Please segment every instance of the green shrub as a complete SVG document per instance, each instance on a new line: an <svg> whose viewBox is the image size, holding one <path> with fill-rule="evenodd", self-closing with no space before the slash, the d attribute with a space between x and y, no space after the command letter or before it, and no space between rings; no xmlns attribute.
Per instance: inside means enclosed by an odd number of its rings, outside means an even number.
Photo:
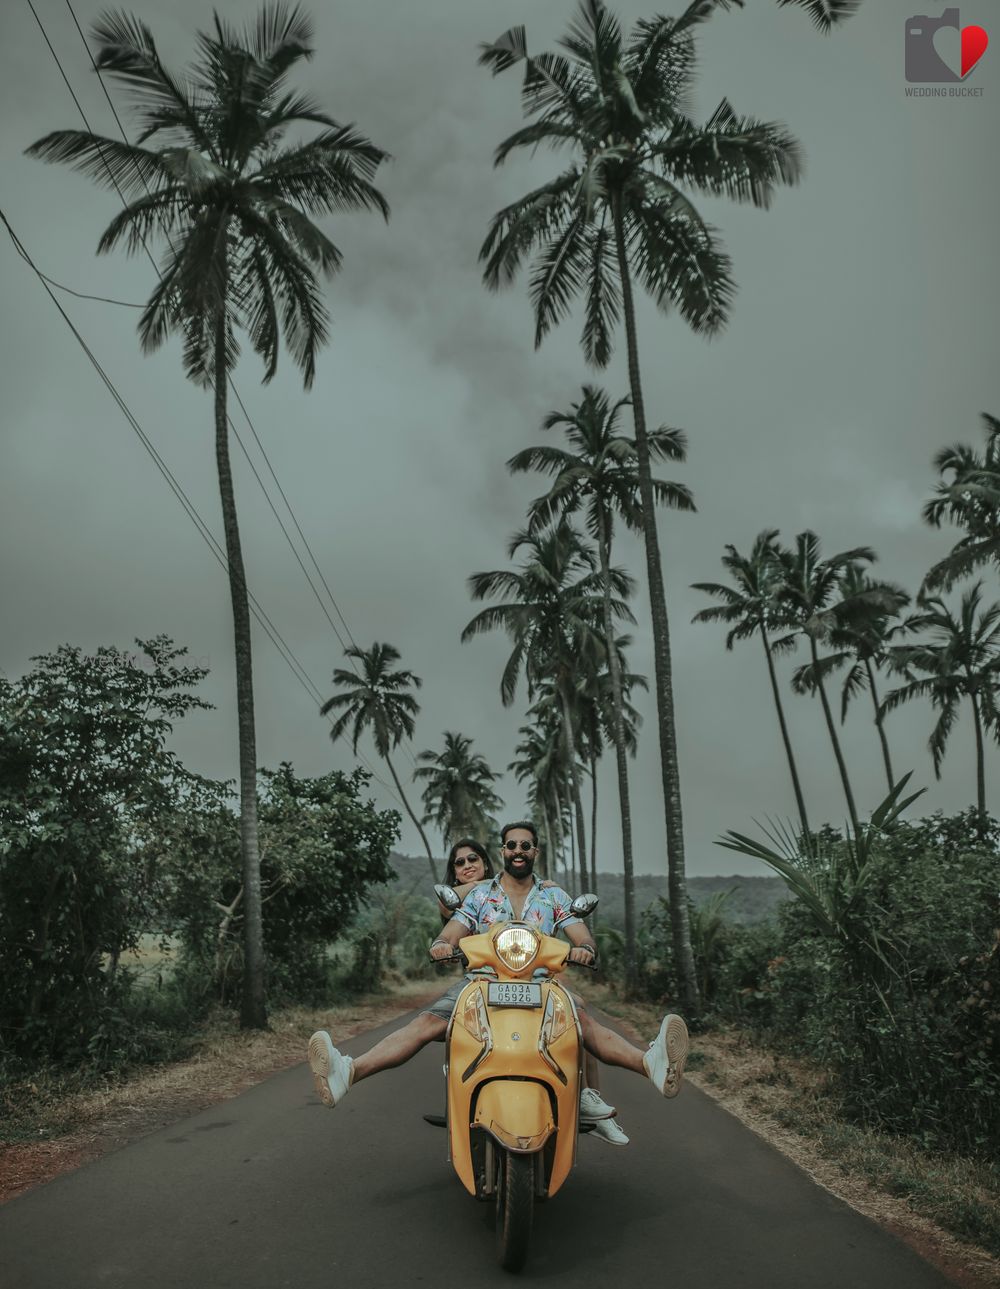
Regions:
<svg viewBox="0 0 1000 1289"><path fill-rule="evenodd" d="M995 1148L1000 1129L1000 827L971 811L949 818L938 815L914 824L900 823L870 838L861 879L848 902L833 884L848 867L839 854L849 843L827 837L825 849L801 861L811 885L842 911L835 925L803 899L782 908L776 926L731 934L716 1002L720 1012L756 1029L771 1042L810 1056L829 1070L844 1112L857 1122L914 1136L926 1145L980 1154Z"/></svg>
<svg viewBox="0 0 1000 1289"><path fill-rule="evenodd" d="M169 820L189 778L165 745L173 722L194 708L207 706L191 692L206 672L178 664L184 653L164 637L138 643L142 658L106 647L89 656L70 646L33 660L34 668L15 683L0 681L0 989L0 1054L42 1060L101 1062L128 1044L127 1003L132 981L118 963L154 920L162 892L159 870L147 864L141 838Z"/></svg>

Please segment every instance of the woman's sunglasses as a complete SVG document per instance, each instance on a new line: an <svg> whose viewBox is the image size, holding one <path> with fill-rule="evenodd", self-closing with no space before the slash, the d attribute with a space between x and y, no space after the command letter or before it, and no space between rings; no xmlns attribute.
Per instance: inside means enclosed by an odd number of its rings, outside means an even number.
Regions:
<svg viewBox="0 0 1000 1289"><path fill-rule="evenodd" d="M535 843L529 840L523 840L519 842L512 840L508 840L505 844L506 849L511 852L516 852L519 848L525 852L529 852L535 848Z"/></svg>

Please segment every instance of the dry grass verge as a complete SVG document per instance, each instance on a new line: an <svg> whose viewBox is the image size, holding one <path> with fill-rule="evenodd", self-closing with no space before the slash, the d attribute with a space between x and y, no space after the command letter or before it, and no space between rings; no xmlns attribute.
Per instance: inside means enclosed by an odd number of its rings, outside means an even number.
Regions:
<svg viewBox="0 0 1000 1289"><path fill-rule="evenodd" d="M801 1167L815 1181L904 1240L963 1289L997 1289L1000 1278L1000 1170L969 1159L925 1151L912 1141L860 1128L834 1116L823 1073L814 1066L754 1045L748 1036L728 1029L695 1035L686 1078ZM623 1002L608 986L591 986L584 991L595 1005L615 1017L636 1041L655 1033L662 1012L648 1005Z"/></svg>
<svg viewBox="0 0 1000 1289"><path fill-rule="evenodd" d="M292 1008L272 1013L269 1031L242 1032L231 1015L215 1019L196 1039L194 1053L184 1061L133 1071L127 1078L78 1091L68 1090L66 1082L41 1081L6 1091L0 1138L0 1203L159 1128L241 1092L282 1069L304 1061L307 1038L316 1028L328 1028L341 1040L382 1024L438 996L442 989L431 980L401 984L390 994L370 995L330 1009Z"/></svg>

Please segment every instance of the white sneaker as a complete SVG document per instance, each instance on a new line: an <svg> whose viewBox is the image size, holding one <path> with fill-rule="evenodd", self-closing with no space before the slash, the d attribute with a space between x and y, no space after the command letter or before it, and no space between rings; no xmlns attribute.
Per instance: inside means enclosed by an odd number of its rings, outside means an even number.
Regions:
<svg viewBox="0 0 1000 1289"><path fill-rule="evenodd" d="M317 1031L310 1039L308 1049L309 1062L318 1095L327 1106L333 1108L343 1099L350 1087L353 1077L353 1060L341 1054L334 1046L326 1031Z"/></svg>
<svg viewBox="0 0 1000 1289"><path fill-rule="evenodd" d="M587 1087L581 1089L579 1117L581 1121L590 1122L613 1118L616 1112L614 1108L604 1101L597 1090Z"/></svg>
<svg viewBox="0 0 1000 1289"><path fill-rule="evenodd" d="M588 1135L602 1140L611 1145L622 1146L629 1144L629 1138L614 1118L600 1120L596 1123Z"/></svg>
<svg viewBox="0 0 1000 1289"><path fill-rule="evenodd" d="M689 1048L689 1037L686 1025L682 1018L675 1014L668 1014L664 1018L657 1036L642 1059L647 1076L664 1097L675 1097L681 1089L684 1068Z"/></svg>

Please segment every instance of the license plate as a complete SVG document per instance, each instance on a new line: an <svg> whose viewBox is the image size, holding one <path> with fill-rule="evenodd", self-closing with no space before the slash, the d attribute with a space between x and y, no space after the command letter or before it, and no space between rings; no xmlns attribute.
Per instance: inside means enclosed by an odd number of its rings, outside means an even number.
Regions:
<svg viewBox="0 0 1000 1289"><path fill-rule="evenodd" d="M503 1007L537 1008L541 1006L541 987L540 983L504 982L490 982L488 986L488 1002L490 1006Z"/></svg>

